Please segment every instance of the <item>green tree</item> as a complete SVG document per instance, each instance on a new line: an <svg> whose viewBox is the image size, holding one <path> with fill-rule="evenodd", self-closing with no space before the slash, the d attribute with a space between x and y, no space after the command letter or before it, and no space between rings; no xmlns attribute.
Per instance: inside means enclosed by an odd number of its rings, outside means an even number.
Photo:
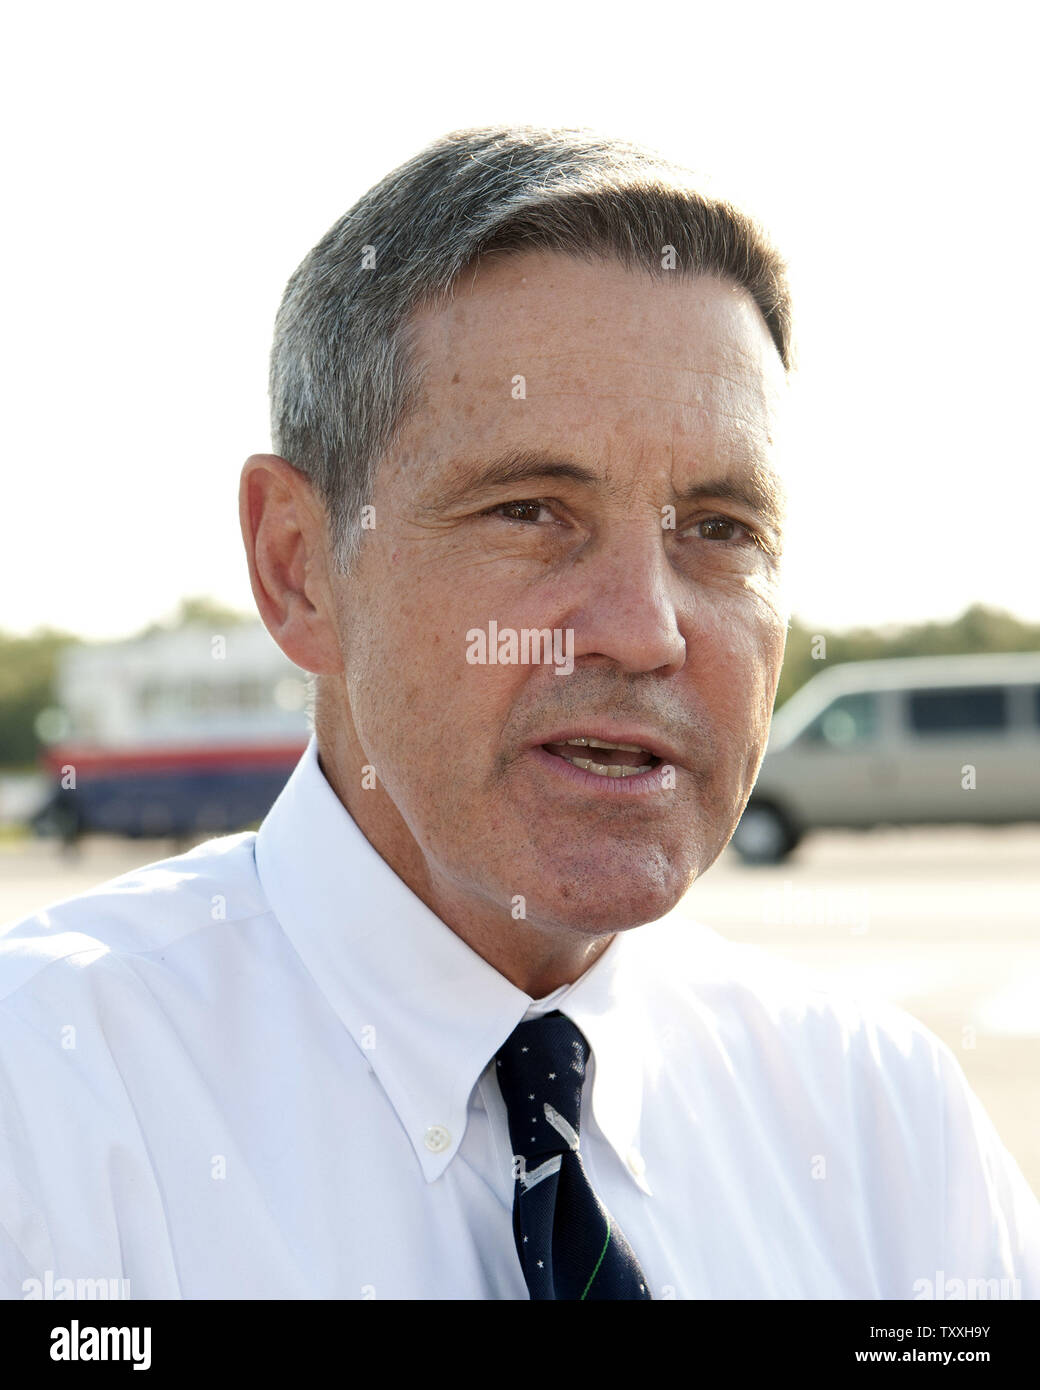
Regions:
<svg viewBox="0 0 1040 1390"><path fill-rule="evenodd" d="M813 647L818 638L825 638L827 664L888 657L1010 651L1040 651L1040 625L1026 623L1009 613L977 603L951 622L843 630L816 629L796 618L791 622L776 702L778 706L821 669L820 661L813 658ZM25 637L0 632L0 766L7 770L28 770L35 767L42 747L35 726L40 711L56 704L55 679L60 654L71 644L82 644L81 637L44 627ZM203 595L183 598L172 616L152 623L133 635L137 637L201 622L219 629L257 620L254 613L233 609Z"/></svg>
<svg viewBox="0 0 1040 1390"><path fill-rule="evenodd" d="M135 633L135 637L148 636L160 631L172 631L191 624L209 624L218 629L258 620L256 613L232 608L216 601L205 595L182 597L173 617L154 621Z"/></svg>
<svg viewBox="0 0 1040 1390"><path fill-rule="evenodd" d="M36 731L36 720L41 711L57 704L56 679L60 654L71 644L84 645L83 639L73 634L44 627L24 637L0 632L0 767L8 771L30 771L36 769L43 745ZM161 631L171 631L192 623L206 622L221 629L256 620L256 614L231 608L205 596L191 596L182 599L172 617L151 623L132 636L139 637Z"/></svg>
<svg viewBox="0 0 1040 1390"><path fill-rule="evenodd" d="M821 662L813 656L814 646L822 636L826 643L826 662L828 666L851 661L916 656L947 655L992 652L1040 651L1040 624L1029 624L1004 611L976 603L951 622L941 623L931 621L915 625L862 628L839 631L813 628L794 618L789 628L783 668L776 701L777 708L809 679L821 670Z"/></svg>
<svg viewBox="0 0 1040 1390"><path fill-rule="evenodd" d="M54 681L60 652L81 640L72 634L49 628L42 628L25 637L0 632L0 765L8 770L31 771L35 769L41 745L35 730L35 721L40 711L54 703Z"/></svg>

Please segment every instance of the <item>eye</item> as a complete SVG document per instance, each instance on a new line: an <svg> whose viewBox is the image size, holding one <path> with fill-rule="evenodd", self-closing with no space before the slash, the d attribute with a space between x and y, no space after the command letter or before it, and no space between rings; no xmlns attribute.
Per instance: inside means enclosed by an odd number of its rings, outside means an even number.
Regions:
<svg viewBox="0 0 1040 1390"><path fill-rule="evenodd" d="M542 511L549 512L548 506L543 501L535 500L515 500L497 504L481 513L484 516L499 516L508 521L518 522L522 524L537 524L537 514Z"/></svg>
<svg viewBox="0 0 1040 1390"><path fill-rule="evenodd" d="M760 538L745 525L731 518L720 515L702 519L694 523L685 534L691 531L697 533L701 539L709 540L725 544L739 545L744 544L761 544Z"/></svg>

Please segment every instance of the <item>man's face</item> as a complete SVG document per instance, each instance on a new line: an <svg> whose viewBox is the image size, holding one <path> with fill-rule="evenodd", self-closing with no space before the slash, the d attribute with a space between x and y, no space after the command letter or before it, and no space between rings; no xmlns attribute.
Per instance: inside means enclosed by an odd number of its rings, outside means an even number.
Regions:
<svg viewBox="0 0 1040 1390"><path fill-rule="evenodd" d="M746 291L706 277L686 281L540 252L490 260L463 277L451 306L416 317L416 357L426 364L423 401L380 468L374 493L375 529L366 531L356 571L340 588L337 615L350 720L363 756L398 813L436 901L465 902L509 922L520 894L527 921L539 929L597 935L660 918L716 859L735 828L761 762L786 636L778 584L779 523L769 508L770 455L784 372L762 318ZM503 632L556 631L557 661L481 661L473 633L494 623ZM639 754L564 744L582 736L648 748ZM568 759L638 767L655 764L632 775L602 775ZM514 460L510 482L483 476L504 459ZM352 805L365 828L364 793Z"/></svg>

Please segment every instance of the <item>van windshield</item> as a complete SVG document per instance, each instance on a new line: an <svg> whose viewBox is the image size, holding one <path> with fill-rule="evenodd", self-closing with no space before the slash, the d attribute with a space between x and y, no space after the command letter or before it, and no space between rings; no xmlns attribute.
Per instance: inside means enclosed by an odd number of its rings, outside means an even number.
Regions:
<svg viewBox="0 0 1040 1390"><path fill-rule="evenodd" d="M858 692L839 696L808 724L801 737L810 743L842 747L870 742L876 738L878 725L878 700L875 692Z"/></svg>

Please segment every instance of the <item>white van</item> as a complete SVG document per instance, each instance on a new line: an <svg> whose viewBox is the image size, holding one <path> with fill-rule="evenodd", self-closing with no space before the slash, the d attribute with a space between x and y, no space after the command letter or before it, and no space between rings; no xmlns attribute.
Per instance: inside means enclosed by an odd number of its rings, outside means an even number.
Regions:
<svg viewBox="0 0 1040 1390"><path fill-rule="evenodd" d="M1040 820L1040 652L856 661L828 668L802 686L774 715L768 746L752 795L731 843L745 862L773 863L788 855L808 831L825 827L865 828L877 825L972 822L992 824Z"/></svg>

